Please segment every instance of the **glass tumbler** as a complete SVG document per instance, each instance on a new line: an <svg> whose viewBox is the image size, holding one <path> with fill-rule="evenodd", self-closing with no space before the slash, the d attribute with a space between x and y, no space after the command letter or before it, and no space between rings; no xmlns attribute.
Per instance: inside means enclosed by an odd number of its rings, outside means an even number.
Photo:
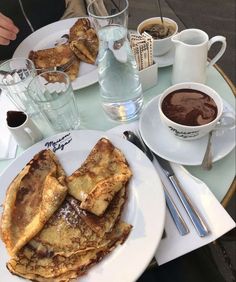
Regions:
<svg viewBox="0 0 236 282"><path fill-rule="evenodd" d="M68 75L62 72L56 71L48 71L34 77L30 83L28 87L28 92L31 98L41 112L47 120L55 132L61 132L69 130L77 129L79 127L80 123L78 108L75 99L71 84Z"/></svg>
<svg viewBox="0 0 236 282"><path fill-rule="evenodd" d="M30 82L36 74L36 70L32 61L26 58L13 58L5 62L0 65L0 87L3 91L15 105L18 109L22 111L27 112L30 117L35 113L35 108L31 100L28 95L27 88Z"/></svg>
<svg viewBox="0 0 236 282"><path fill-rule="evenodd" d="M94 0L88 7L88 13L97 33L99 39L98 68L98 73L102 106L105 112L112 120L119 121L129 121L138 117L141 111L143 104L143 100L142 89L139 77L137 66L127 38L128 8L128 0L108 1Z"/></svg>

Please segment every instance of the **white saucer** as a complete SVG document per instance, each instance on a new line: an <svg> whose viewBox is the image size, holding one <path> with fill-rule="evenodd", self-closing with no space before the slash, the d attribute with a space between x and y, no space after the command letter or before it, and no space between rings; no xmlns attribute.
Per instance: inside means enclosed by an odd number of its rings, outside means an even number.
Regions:
<svg viewBox="0 0 236 282"><path fill-rule="evenodd" d="M175 52L175 48L173 47L170 51L165 54L161 56L158 56L154 57L154 60L158 63L158 67L160 68L169 66L173 65L174 61Z"/></svg>
<svg viewBox="0 0 236 282"><path fill-rule="evenodd" d="M142 112L139 123L139 128L142 136L145 142L150 148L150 149L163 158L173 162L185 165L200 165L202 161L206 148L208 136L204 136L203 138L191 141L185 141L177 138L169 132L168 128L161 122L158 109L158 102L159 96L157 96L148 103ZM232 151L235 146L235 129L228 129L224 128L215 132L212 138L213 158L214 162L222 158ZM225 107L232 112L234 112L233 108L224 100L224 107Z"/></svg>

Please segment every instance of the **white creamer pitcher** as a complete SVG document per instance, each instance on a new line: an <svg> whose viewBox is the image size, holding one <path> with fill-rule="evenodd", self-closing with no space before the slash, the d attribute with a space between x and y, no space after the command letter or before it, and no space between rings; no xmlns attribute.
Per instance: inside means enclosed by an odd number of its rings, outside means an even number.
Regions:
<svg viewBox="0 0 236 282"><path fill-rule="evenodd" d="M207 34L203 31L198 29L186 29L172 37L172 41L174 42L175 46L175 58L173 67L172 78L172 83L174 84L184 82L191 82L206 83L206 73L208 67L214 64L218 61L225 51L226 47L226 38L222 36L216 36L210 39ZM208 62L207 59L208 51L214 42L221 42L222 44L221 48L214 58Z"/></svg>

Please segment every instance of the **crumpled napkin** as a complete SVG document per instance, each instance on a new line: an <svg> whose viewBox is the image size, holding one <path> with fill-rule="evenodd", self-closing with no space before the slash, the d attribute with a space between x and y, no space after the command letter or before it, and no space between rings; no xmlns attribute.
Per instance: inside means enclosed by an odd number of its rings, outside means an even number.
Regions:
<svg viewBox="0 0 236 282"><path fill-rule="evenodd" d="M6 120L6 114L8 110L14 110L16 109L15 105L11 102L4 92L3 90L0 95L0 160L5 160L10 159L15 157L17 148L17 144L14 139L7 127Z"/></svg>

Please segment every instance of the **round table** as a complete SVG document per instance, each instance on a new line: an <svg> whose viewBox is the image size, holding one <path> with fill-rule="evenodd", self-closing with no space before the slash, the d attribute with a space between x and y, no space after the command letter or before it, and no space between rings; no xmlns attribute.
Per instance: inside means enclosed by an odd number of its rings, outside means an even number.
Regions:
<svg viewBox="0 0 236 282"><path fill-rule="evenodd" d="M214 163L213 168L209 171L205 171L199 166L186 166L187 170L195 176L204 181L208 186L217 198L225 206L235 191L235 182L233 183L235 175L235 148L232 152L222 159ZM106 131L120 124L119 123L109 120L102 110L99 95L99 85L97 83L85 88L75 91L75 94L80 113L81 121L80 129L90 129ZM225 100L235 108L235 89L232 84L218 67L211 67L208 71L208 78L206 84L216 90L224 100ZM171 73L172 67L158 68L158 82L156 86L144 92L144 102L145 104L154 97L160 94L165 89L171 85ZM0 172L2 172L13 160L8 160L0 161ZM18 148L17 155L21 154L22 149Z"/></svg>

